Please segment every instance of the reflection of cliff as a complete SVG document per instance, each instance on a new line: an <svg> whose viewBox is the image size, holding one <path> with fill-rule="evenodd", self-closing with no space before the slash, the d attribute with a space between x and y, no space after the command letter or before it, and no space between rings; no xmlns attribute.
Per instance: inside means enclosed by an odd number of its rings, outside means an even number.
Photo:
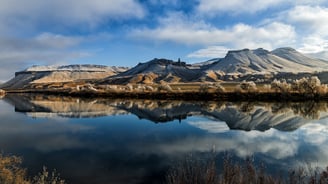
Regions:
<svg viewBox="0 0 328 184"><path fill-rule="evenodd" d="M19 112L23 112L30 116L35 117L52 117L56 116L74 118L78 118L95 117L112 115L121 114L125 114L126 112L118 109L114 106L112 104L108 104L104 101L100 99L83 99L67 97L55 96L49 96L27 95L8 95L5 99L6 101L15 106L15 111Z"/></svg>
<svg viewBox="0 0 328 184"><path fill-rule="evenodd" d="M201 108L198 103L178 101L162 101L139 100L137 101L128 101L118 104L117 108L123 109L143 119L147 119L154 122L167 122L172 121L176 119L180 120L185 119L189 116L196 115L200 115L200 110Z"/></svg>
<svg viewBox="0 0 328 184"><path fill-rule="evenodd" d="M54 96L24 95L8 95L5 100L15 106L15 110L19 112L23 112L30 116L37 117L50 117L57 116L74 118L85 117L95 117L131 113L143 119L147 119L154 122L167 122L177 120L185 119L189 116L203 116L216 121L222 121L226 123L230 129L253 130L265 131L272 128L284 131L292 131L309 122L313 119L317 119L325 117L328 113L326 113L328 104L323 102L301 102L277 103L253 102L203 102L152 100L127 100L117 99L95 98L78 98ZM196 124L206 129L206 124L202 125Z"/></svg>

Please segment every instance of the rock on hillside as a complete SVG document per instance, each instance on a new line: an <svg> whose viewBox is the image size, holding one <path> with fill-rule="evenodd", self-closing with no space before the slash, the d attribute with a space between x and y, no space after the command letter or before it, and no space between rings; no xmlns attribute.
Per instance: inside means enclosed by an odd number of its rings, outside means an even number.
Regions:
<svg viewBox="0 0 328 184"><path fill-rule="evenodd" d="M28 85L32 83L42 83L65 82L70 82L80 80L101 79L109 76L116 75L128 69L124 67L110 67L98 65L68 65L66 66L33 66L22 71L15 73L15 77L7 82L1 85L2 88L7 89L18 89L23 88Z"/></svg>
<svg viewBox="0 0 328 184"><path fill-rule="evenodd" d="M125 72L119 74L115 76L108 77L107 79L101 81L100 83L118 84L135 83L158 83L162 81L171 82L188 82L192 81L196 79L200 76L201 72L201 68L199 67L194 68L190 65L188 65L184 62L179 62L181 61L176 62L171 60L163 59L154 59L150 61L145 63L140 63L136 66Z"/></svg>

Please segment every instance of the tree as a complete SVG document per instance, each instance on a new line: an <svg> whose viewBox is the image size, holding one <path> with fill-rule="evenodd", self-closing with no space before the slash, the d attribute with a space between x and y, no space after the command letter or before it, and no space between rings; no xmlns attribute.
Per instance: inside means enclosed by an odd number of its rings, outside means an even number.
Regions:
<svg viewBox="0 0 328 184"><path fill-rule="evenodd" d="M276 80L272 81L271 85L271 89L275 91L276 92L280 92L285 93L290 92L291 87L292 86L285 81L287 80L282 80L282 82L279 81L275 79Z"/></svg>

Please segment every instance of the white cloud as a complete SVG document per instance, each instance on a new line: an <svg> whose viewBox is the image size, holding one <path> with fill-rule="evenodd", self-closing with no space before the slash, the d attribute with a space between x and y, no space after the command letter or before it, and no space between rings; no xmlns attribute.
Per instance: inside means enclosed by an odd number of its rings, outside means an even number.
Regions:
<svg viewBox="0 0 328 184"><path fill-rule="evenodd" d="M149 0L150 3L154 5L159 5L157 4L164 5L177 5L178 4L178 0Z"/></svg>
<svg viewBox="0 0 328 184"><path fill-rule="evenodd" d="M275 18L275 20L281 21L294 26L297 34L296 42L295 47L302 52L312 56L324 59L328 59L327 55L328 49L328 32L325 30L328 30L328 8L322 6L300 5L301 6L296 6L289 9L285 11L279 13L278 17Z"/></svg>
<svg viewBox="0 0 328 184"><path fill-rule="evenodd" d="M223 46L211 46L209 47L195 51L195 52L189 54L187 57L194 58L220 58L224 57L229 50L233 50Z"/></svg>
<svg viewBox="0 0 328 184"><path fill-rule="evenodd" d="M273 6L279 5L280 4L286 1L282 0L265 0L267 1L259 0L250 0L252 1L246 0L231 0L227 1L217 0L201 0L199 1L199 5L197 8L198 11L203 14L211 14L209 15L215 14L219 14L223 12L232 12L237 14L242 13L254 13L258 11L267 9Z"/></svg>
<svg viewBox="0 0 328 184"><path fill-rule="evenodd" d="M295 43L296 35L294 27L290 25L276 21L258 26L254 26L241 23L233 25L229 27L222 28L216 27L201 20L197 20L187 17L180 13L171 13L166 17L159 20L160 24L159 26L153 29L149 28L136 29L132 31L131 36L141 40L166 41L189 45L200 45L205 46L212 45L210 47L196 51L190 54L189 57L222 57L228 48L234 48L238 49L243 48L257 48L262 47L268 49L273 49L277 47L290 46ZM215 51L219 51L216 54Z"/></svg>
<svg viewBox="0 0 328 184"><path fill-rule="evenodd" d="M230 130L226 123L222 121L221 122L219 121L188 121L187 123L190 125L198 128L209 132L210 133L224 133L229 131Z"/></svg>
<svg viewBox="0 0 328 184"><path fill-rule="evenodd" d="M328 34L326 30L328 29L328 8L316 6L315 7L311 6L297 6L285 12L280 15L280 19L284 19L289 22L292 23L299 28L299 31L302 32L319 35L326 36L328 36Z"/></svg>
<svg viewBox="0 0 328 184"><path fill-rule="evenodd" d="M82 40L82 38L80 37L71 37L57 34L47 33L42 33L35 38L35 42L36 41L41 44L49 47L58 48L64 48L74 46L79 44Z"/></svg>
<svg viewBox="0 0 328 184"><path fill-rule="evenodd" d="M199 4L197 7L197 12L201 14L208 15L215 15L219 14L226 13L226 12L234 14L249 13L255 13L260 11L264 11L271 8L281 7L285 6L306 5L317 5L321 4L325 2L324 0L315 0L317 1L309 0L296 0L298 1L292 0L254 0L248 1L250 0L231 0L227 1L217 0L199 0Z"/></svg>
<svg viewBox="0 0 328 184"><path fill-rule="evenodd" d="M94 27L106 21L114 19L141 18L145 15L145 11L141 5L135 0L119 0L121 1L111 0L104 1L102 0L68 0L70 1L62 0L51 1L37 0L31 0L27 2L23 2L19 0L2 0L0 3L0 31L5 31L10 32L16 28L33 29L38 26L46 25L46 27L70 27L78 25L86 25L90 27Z"/></svg>
<svg viewBox="0 0 328 184"><path fill-rule="evenodd" d="M328 48L328 40L323 38L323 37L311 35L307 37L303 37L301 47L299 49L301 52L306 53L316 53L326 51Z"/></svg>
<svg viewBox="0 0 328 184"><path fill-rule="evenodd" d="M217 45L232 48L246 47L251 48L262 47L270 50L277 47L286 46L294 47L298 50L311 56L328 60L328 31L328 9L324 6L317 6L324 1L317 1L313 2L304 0L305 1L290 2L288 3L296 5L286 10L277 13L277 17L270 18L262 21L263 27L256 26L242 25L247 27L245 28L240 28L244 33L244 37L240 36L239 39L232 41L232 43L226 42L213 44L215 43L208 44L210 45ZM188 55L192 57L200 57L204 56L212 57L216 47L211 46L194 52ZM247 28L253 31L254 35L258 35L256 38L249 34L247 34ZM229 31L233 33L234 28ZM238 44L231 44L234 42ZM236 2L234 1L229 3Z"/></svg>
<svg viewBox="0 0 328 184"><path fill-rule="evenodd" d="M169 41L182 44L193 45L228 45L232 47L241 48L247 47L254 48L262 47L270 49L278 45L288 45L294 42L295 36L295 31L293 27L287 24L276 22L272 22L268 24L260 26L253 26L241 23L230 26L232 27L222 28L215 27L203 21L189 19L180 13L172 13L167 17L160 20L160 24L157 28L151 29L150 28L136 29L132 31L132 36L139 39L146 39L162 41Z"/></svg>
<svg viewBox="0 0 328 184"><path fill-rule="evenodd" d="M62 64L67 62L67 60L88 56L90 53L73 48L86 40L87 38L76 37L66 36L57 34L45 33L41 34L31 38L4 37L0 37L0 62L2 67L0 69L0 81L5 81L14 76L14 72L21 70L29 66L33 61L33 64Z"/></svg>

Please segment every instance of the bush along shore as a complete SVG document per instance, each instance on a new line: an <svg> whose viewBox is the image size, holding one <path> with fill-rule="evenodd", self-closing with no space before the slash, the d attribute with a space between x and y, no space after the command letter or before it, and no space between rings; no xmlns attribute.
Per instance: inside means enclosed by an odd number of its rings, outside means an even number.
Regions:
<svg viewBox="0 0 328 184"><path fill-rule="evenodd" d="M283 100L292 101L315 100L328 100L328 88L327 84L322 84L318 78L319 77L310 77L288 82L285 80L275 80L268 84L257 84L251 81L247 81L230 83L223 82L191 83L173 83L149 84L103 85L99 85L91 83L63 83L33 84L23 89L7 89L6 93L33 93L56 94L75 96L105 96L113 98L121 98L164 99L198 100L227 100L231 101L236 100L249 100L272 101Z"/></svg>

